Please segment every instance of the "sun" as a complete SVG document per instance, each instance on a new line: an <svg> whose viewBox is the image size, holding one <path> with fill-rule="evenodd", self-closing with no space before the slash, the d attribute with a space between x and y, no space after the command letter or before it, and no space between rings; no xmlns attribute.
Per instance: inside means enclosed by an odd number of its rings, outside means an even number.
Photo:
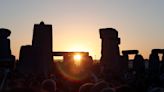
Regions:
<svg viewBox="0 0 164 92"><path fill-rule="evenodd" d="M76 61L80 61L81 59L81 55L77 54L78 55L74 55L74 60Z"/></svg>
<svg viewBox="0 0 164 92"><path fill-rule="evenodd" d="M73 59L74 57L74 61L76 65L80 65L81 59L82 58L81 55L78 54L74 55Z"/></svg>

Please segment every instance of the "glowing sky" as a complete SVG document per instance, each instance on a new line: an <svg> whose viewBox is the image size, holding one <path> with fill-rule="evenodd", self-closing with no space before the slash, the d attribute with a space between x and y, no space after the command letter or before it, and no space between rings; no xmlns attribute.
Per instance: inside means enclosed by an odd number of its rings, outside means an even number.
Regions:
<svg viewBox="0 0 164 92"><path fill-rule="evenodd" d="M119 31L119 36L121 39L120 50L131 49L136 49L140 50L140 53L147 57L150 52L152 48L164 48L164 0L0 0L0 28L9 28L12 32L11 37L10 35L12 53L18 58L19 54L20 46L30 44L32 43L32 37L33 27L34 23L40 23L40 21L44 21L47 24L53 24L53 51L89 51L91 56L92 55L95 60L95 58L99 59L100 57L101 45L101 41L99 37L99 29L101 28L112 27Z"/></svg>

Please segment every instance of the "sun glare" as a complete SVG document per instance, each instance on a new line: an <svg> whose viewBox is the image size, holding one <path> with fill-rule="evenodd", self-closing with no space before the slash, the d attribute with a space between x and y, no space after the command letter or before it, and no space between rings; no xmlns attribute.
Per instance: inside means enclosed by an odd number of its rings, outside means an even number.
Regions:
<svg viewBox="0 0 164 92"><path fill-rule="evenodd" d="M77 54L79 55L74 55L74 60L79 61L81 60L81 55Z"/></svg>
<svg viewBox="0 0 164 92"><path fill-rule="evenodd" d="M77 54L78 55L74 55L74 61L76 65L80 65L81 59L81 55Z"/></svg>

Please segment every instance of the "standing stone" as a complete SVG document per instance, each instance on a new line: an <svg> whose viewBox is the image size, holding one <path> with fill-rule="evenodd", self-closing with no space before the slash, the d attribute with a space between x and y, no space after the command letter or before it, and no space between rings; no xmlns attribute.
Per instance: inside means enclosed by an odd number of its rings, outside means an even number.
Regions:
<svg viewBox="0 0 164 92"><path fill-rule="evenodd" d="M162 58L161 62L160 73L163 74L164 74L164 49L161 51L163 51L162 54Z"/></svg>
<svg viewBox="0 0 164 92"><path fill-rule="evenodd" d="M102 39L101 52L101 59L100 61L103 67L103 73L106 80L110 80L110 78L113 78L117 76L118 78L119 73L119 69L120 71L119 66L120 57L119 46L118 46L120 43L120 38L118 38L118 33L115 29L111 28L104 28L106 29L101 29L99 30L100 34L100 38Z"/></svg>
<svg viewBox="0 0 164 92"><path fill-rule="evenodd" d="M0 30L0 67L13 68L14 67L15 57L16 56L11 55L10 43L10 39L7 38L9 37L11 33L10 30L2 28Z"/></svg>
<svg viewBox="0 0 164 92"><path fill-rule="evenodd" d="M53 60L52 49L52 25L43 24L45 23L43 22L39 23L41 24L35 24L34 27L33 34L32 45L26 45L21 47L19 60L18 67L18 71L21 73L29 75L29 74L33 74L37 76L41 76L46 77L52 73Z"/></svg>
<svg viewBox="0 0 164 92"><path fill-rule="evenodd" d="M39 23L41 24L35 24L34 27L33 37L32 44L34 50L35 60L37 63L36 68L38 73L47 75L50 74L52 67L53 60L52 51L52 25L43 24L45 23L43 22Z"/></svg>
<svg viewBox="0 0 164 92"><path fill-rule="evenodd" d="M36 65L36 61L34 61L35 56L33 47L30 45L25 45L27 46L22 46L20 51L19 60L19 61L17 65L17 71L22 74L25 75L26 74L30 74L30 75L35 73L38 71L35 71L37 63Z"/></svg>
<svg viewBox="0 0 164 92"><path fill-rule="evenodd" d="M159 58L158 53L156 49L153 49L149 57L149 73L151 78L157 78L159 75L160 63L159 60L160 62Z"/></svg>
<svg viewBox="0 0 164 92"><path fill-rule="evenodd" d="M8 35L9 37L11 33L10 30L6 29L0 29L0 56L3 57L7 57L11 55L10 44L10 40L8 39Z"/></svg>
<svg viewBox="0 0 164 92"><path fill-rule="evenodd" d="M135 75L137 76L135 77L139 79L144 78L145 74L145 63L144 59L142 55L136 55L133 62L133 68L136 73Z"/></svg>

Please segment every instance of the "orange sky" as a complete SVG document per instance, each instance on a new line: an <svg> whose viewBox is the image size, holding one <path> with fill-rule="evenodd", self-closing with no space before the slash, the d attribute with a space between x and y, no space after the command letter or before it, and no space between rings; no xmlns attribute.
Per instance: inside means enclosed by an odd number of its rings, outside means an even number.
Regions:
<svg viewBox="0 0 164 92"><path fill-rule="evenodd" d="M139 0L134 1L128 0L122 1L124 0L63 0L30 0L26 1L22 0L16 0L12 1L4 0L0 3L0 10L1 14L0 19L0 28L6 28L10 29L12 33L10 37L11 41L11 46L12 52L18 59L20 47L23 45L27 45L32 43L32 39L33 27L34 23L39 23L44 20L45 24L53 24L53 51L89 51L90 55L92 55L94 59L99 59L101 55L100 53L101 49L101 41L99 37L99 29L101 28L112 27L119 31L119 36L121 39L120 50L133 49L138 49L142 55L143 54L146 59L153 48L164 48L164 44L163 42L164 38L163 33L164 35L164 26L163 28L164 14L163 10L164 8L164 0L151 0L147 1Z"/></svg>

